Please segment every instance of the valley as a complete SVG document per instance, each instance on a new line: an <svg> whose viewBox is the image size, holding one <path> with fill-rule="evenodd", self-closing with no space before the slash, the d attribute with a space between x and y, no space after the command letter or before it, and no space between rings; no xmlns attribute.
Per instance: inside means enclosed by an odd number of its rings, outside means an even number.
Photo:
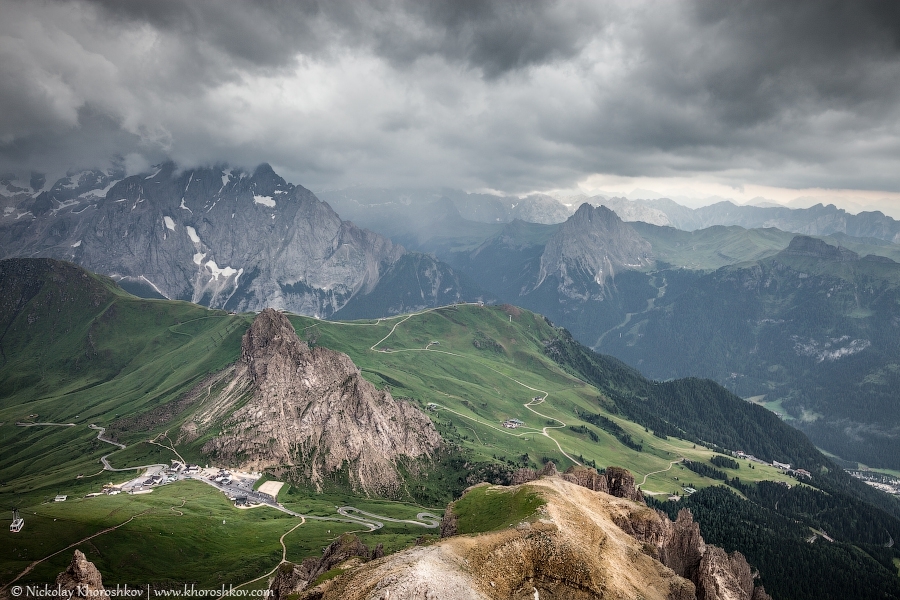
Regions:
<svg viewBox="0 0 900 600"><path fill-rule="evenodd" d="M107 484L132 480L141 465L171 465L173 460L207 463L197 443L172 443L173 432L191 406L184 394L238 357L241 338L254 315L232 315L184 303L134 298L110 282L52 260L27 264L30 282L44 282L27 293L17 312L8 312L3 343L8 361L0 373L4 378L0 432L5 449L0 467L0 502L19 508L26 520L27 538L5 531L2 580L7 582L38 561L19 581L40 581L63 569L69 558L62 550L100 532L105 532L81 543L101 554L97 562L109 582L160 585L176 580L218 585L211 572L228 572L230 584L253 580L276 567L284 551L299 560L342 532L355 531L370 545L382 544L387 551L403 547L427 531L421 513L439 514L445 502L469 483L440 470L432 471L409 496L416 504L365 498L337 484L321 493L291 484L279 493L279 502L306 522L294 531L298 517L266 506L248 511L237 509L217 490L199 481L176 481L147 493L84 497ZM681 482L699 489L718 483L670 464L681 457L704 462L715 453L704 447L671 437L664 440L610 411L609 399L591 385L558 367L545 353L546 344L556 333L543 317L514 307L468 304L364 322L331 322L291 314L296 331L309 343L348 353L369 381L415 403L432 416L441 434L467 461L510 469L554 460L562 469L574 464L625 464L640 478L647 493L681 493ZM602 414L642 444L641 452L623 446L616 437L579 419L583 413ZM795 481L772 467L740 473L746 479ZM127 412L141 432L123 433L121 417ZM176 574L164 565L173 553L183 557ZM508 429L501 424L515 417L525 422L521 429ZM20 290L9 277L3 287L7 298ZM197 395L203 399L213 390L201 383ZM54 310L60 301L72 305L65 314ZM67 495L66 502L52 502L55 495ZM370 532L372 519L384 525Z"/></svg>
<svg viewBox="0 0 900 600"><path fill-rule="evenodd" d="M852 572L879 573L884 531L900 540L896 508L861 481L857 487L803 438L764 409L742 401L714 384L697 380L650 382L617 360L593 353L540 315L511 305L461 303L376 319L336 321L278 312L231 314L181 302L141 299L125 293L110 280L52 260L1 262L6 320L0 342L8 359L0 371L5 394L0 400L0 436L7 450L0 459L0 501L20 509L28 536L10 532L0 564L3 582L40 582L65 568L72 545L88 552L107 582L166 588L185 581L212 588L224 582L211 573L228 573L228 583L262 590L280 566L318 556L322 549L351 531L368 547L389 553L437 538L437 515L466 488L483 480L496 485L549 468L626 466L653 507L688 506L697 516L704 535L729 550L739 549L764 570L766 590L783 591L789 580L770 559L776 546L825 530L840 552L863 552ZM200 479L177 480L144 493L95 496L106 483L145 482L147 464L157 472L177 461L232 469L241 465L209 455L209 442L232 434L235 421L227 411L203 431L191 425L232 396L238 400L228 411L273 410L282 391L298 384L284 380L281 369L295 360L342 364L334 381L355 381L352 368L368 383L339 384L348 391L374 384L371 393L416 408L439 432L443 447L428 459L399 459L400 486L387 494L367 494L353 483L354 461L311 481L308 470L274 464L255 482L286 481L274 502L243 511L227 499L247 492ZM742 529L787 516L800 524L748 547L705 506L724 492L738 503L728 514ZM796 550L809 565L836 560L828 547L804 541ZM822 503L826 489L837 504L817 517L800 508L809 502ZM710 464L735 450L757 457L714 468ZM257 357L255 381L240 379L250 356ZM357 430L365 433L370 418L359 412ZM270 420L264 427L292 427L291 421ZM174 570L167 559L176 552L184 558ZM828 515L858 514L852 524ZM791 465L793 474L771 465L775 461ZM246 386L262 386L252 400ZM822 585L844 585L838 580L823 580ZM323 375L335 366L314 368Z"/></svg>

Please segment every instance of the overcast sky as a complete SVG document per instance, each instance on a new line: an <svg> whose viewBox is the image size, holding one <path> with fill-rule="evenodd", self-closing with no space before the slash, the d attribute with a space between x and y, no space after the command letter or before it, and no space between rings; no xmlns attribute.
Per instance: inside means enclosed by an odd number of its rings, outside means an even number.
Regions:
<svg viewBox="0 0 900 600"><path fill-rule="evenodd" d="M176 0L47 2L0 0L0 172L28 169L48 172L104 165L117 154L134 170L167 156L186 166L222 162L250 166L269 161L287 179L318 191L356 185L443 186L514 193L568 188L609 189L613 186L695 190L723 195L803 195L811 188L868 198L895 197L900 193L900 3L859 1L597 2L370 1L270 2Z"/></svg>

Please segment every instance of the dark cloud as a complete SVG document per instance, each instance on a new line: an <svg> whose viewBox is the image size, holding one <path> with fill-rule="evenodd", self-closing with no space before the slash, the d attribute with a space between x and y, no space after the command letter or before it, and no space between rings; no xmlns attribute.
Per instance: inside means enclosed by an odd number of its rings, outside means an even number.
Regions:
<svg viewBox="0 0 900 600"><path fill-rule="evenodd" d="M305 186L332 187L355 183L382 185L445 185L518 191L569 186L593 173L633 176L703 175L737 186L750 183L792 187L819 187L900 190L900 4L893 2L808 1L660 2L491 2L461 1L199 2L185 0L30 2L0 1L0 168L42 169L42 164L101 162L113 154L169 155L185 163L228 161L250 165L267 160Z"/></svg>

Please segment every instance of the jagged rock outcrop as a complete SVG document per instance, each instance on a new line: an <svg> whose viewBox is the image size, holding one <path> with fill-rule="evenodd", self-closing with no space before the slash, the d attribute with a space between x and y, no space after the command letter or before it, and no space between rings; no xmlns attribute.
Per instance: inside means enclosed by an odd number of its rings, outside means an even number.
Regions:
<svg viewBox="0 0 900 600"><path fill-rule="evenodd" d="M704 543L699 527L689 510L682 508L673 524L664 513L647 510L617 515L616 524L634 538L645 543L645 548L663 564L680 576L690 580L695 586L697 600L759 600L769 598L764 589L755 587L754 576L751 568L745 557L739 552L727 554L722 548Z"/></svg>
<svg viewBox="0 0 900 600"><path fill-rule="evenodd" d="M72 561L66 570L58 575L55 582L57 587L64 592L66 596L75 597L96 598L104 592L101 574L92 562L88 561L85 555L79 550L75 550Z"/></svg>
<svg viewBox="0 0 900 600"><path fill-rule="evenodd" d="M322 557L311 557L306 559L299 565L291 563L281 563L269 587L270 596L275 600L284 600L290 595L303 591L321 575L334 568L355 558L366 560L374 559L383 557L383 548L380 544L372 551L353 534L348 533L341 536L325 548Z"/></svg>
<svg viewBox="0 0 900 600"><path fill-rule="evenodd" d="M228 374L229 382L213 387L222 391L211 395L182 429L183 434L198 435L205 425L214 421L208 413L227 414L230 407L246 402L224 421L223 432L204 445L203 450L224 463L247 468L288 467L319 489L330 473L342 471L352 488L370 494L396 496L402 483L397 468L398 461L430 457L441 444L441 439L428 417L407 402L395 400L387 390L378 390L364 378L348 356L322 347L310 348L299 339L289 320L280 312L268 308L259 314L243 338L241 359Z"/></svg>
<svg viewBox="0 0 900 600"><path fill-rule="evenodd" d="M698 600L752 600L754 588L753 578L750 567L742 553L736 552L729 555L723 550L715 546L708 546L703 556L696 576L698 593Z"/></svg>
<svg viewBox="0 0 900 600"><path fill-rule="evenodd" d="M519 469L511 475L511 485L517 485L533 481L542 477L559 476L571 482L594 491L600 491L620 498L624 498L643 503L644 499L642 492L635 486L634 478L628 470L620 467L608 467L603 474L598 473L596 469L589 467L570 467L565 473L560 475L553 461L549 461L539 472L528 468Z"/></svg>
<svg viewBox="0 0 900 600"><path fill-rule="evenodd" d="M609 482L605 474L599 474L594 468L588 467L579 467L573 466L566 470L564 476L571 481L576 483L593 491L598 491L610 493Z"/></svg>
<svg viewBox="0 0 900 600"><path fill-rule="evenodd" d="M609 488L609 493L615 497L624 498L637 502L644 503L644 498L642 492L635 485L635 481L633 476L627 469L611 466L606 469L605 474Z"/></svg>

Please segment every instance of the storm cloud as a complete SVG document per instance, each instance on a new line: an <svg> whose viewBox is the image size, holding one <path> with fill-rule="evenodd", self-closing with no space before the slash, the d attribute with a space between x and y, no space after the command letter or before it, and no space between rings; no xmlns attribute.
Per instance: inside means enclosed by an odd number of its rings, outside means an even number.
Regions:
<svg viewBox="0 0 900 600"><path fill-rule="evenodd" d="M418 1L246 2L169 0L49 2L3 0L0 13L0 170L56 171L104 165L117 156L150 163L168 156L185 165L221 162L250 166L266 161L295 182L320 190L356 184L394 186L436 185L515 192L570 187L594 174L646 177L701 176L724 184L900 191L900 5L893 2L532 2Z"/></svg>

